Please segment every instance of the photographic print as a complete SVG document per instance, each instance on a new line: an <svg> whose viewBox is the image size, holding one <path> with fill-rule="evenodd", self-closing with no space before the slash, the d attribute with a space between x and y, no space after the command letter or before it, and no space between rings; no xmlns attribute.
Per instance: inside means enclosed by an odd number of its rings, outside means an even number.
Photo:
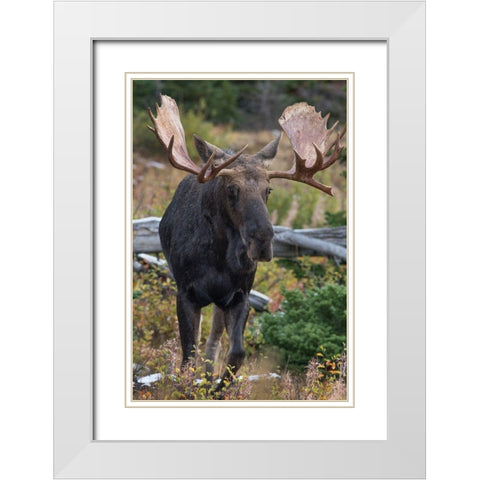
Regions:
<svg viewBox="0 0 480 480"><path fill-rule="evenodd" d="M55 7L55 266L55 474L64 477L213 477L217 471L241 477L417 477L424 473L424 274L424 208L424 8L416 2L347 2L339 15L338 4L306 1L299 10L292 2L255 3L248 9L236 2L219 5L191 1L187 15L196 22L160 21L185 18L185 6L174 2L63 3ZM308 165L315 164L278 121L289 107L304 103L327 120L327 130L339 121L341 156L326 169L312 174L317 182L333 189L333 196L311 185L289 178L265 176L272 190L265 205L273 232L271 261L267 249L259 252L241 341L230 338L225 323L211 364L207 350L215 309L223 309L220 300L203 306L192 348L187 347L185 363L176 304L187 269L175 268L172 251L160 242L159 229L185 178L193 176L203 189L230 178L244 155L255 156L282 134L267 172L298 172L296 153ZM316 336L316 326L305 327L306 319L319 318L329 301L316 308L306 294L344 283L347 307L339 354L329 350L325 333ZM343 121L330 96L313 91L308 85L339 85L345 97ZM193 208L186 216L172 215L174 228L181 223L193 232L204 211ZM343 244L303 232L342 227L347 230ZM155 123L165 113L174 111L167 97L178 107L169 139ZM317 250L320 241L346 249L346 259ZM345 364L345 373L333 373L328 379L327 365L336 355ZM255 99L251 113L244 93L233 88L242 84ZM229 88L234 110L218 96L225 86ZM238 457L250 459L231 468L232 441ZM344 396L330 396L335 383L345 389ZM194 143L208 145L206 163ZM407 390L404 364L420 365L409 373ZM345 216L343 224L332 225L332 215ZM189 101L187 81L197 87ZM201 461L215 450L215 463ZM292 22L292 12L301 13L302 22ZM318 18L342 19L319 25ZM141 101L137 87L149 89ZM183 130L186 147L176 141ZM230 165L222 165L247 146ZM247 258L256 257L247 243ZM235 288L236 302L245 296ZM332 176L341 167L345 175ZM192 171L178 169L186 163Z"/></svg>
<svg viewBox="0 0 480 480"><path fill-rule="evenodd" d="M348 89L353 87L351 78L209 78L142 78L132 73L126 100L130 105L127 132L132 137L126 164L130 191L129 222L132 226L130 313L131 342L127 345L130 361L132 402L179 401L236 405L259 401L346 402L349 396L352 340L347 309L349 290L347 230L349 226L348 177L351 173L346 132L352 127L348 123Z"/></svg>

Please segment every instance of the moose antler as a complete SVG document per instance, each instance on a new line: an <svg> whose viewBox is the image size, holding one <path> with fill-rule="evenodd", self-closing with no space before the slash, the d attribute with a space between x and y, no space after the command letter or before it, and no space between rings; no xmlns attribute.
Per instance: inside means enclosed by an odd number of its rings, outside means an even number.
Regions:
<svg viewBox="0 0 480 480"><path fill-rule="evenodd" d="M324 185L313 178L314 174L331 166L339 157L344 147L339 144L346 131L346 125L340 133L336 132L337 122L328 130L327 123L330 113L323 117L320 112L316 112L314 107L302 102L287 107L279 119L279 123L289 139L294 150L295 162L292 168L288 171L269 171L269 178L284 178L305 183L333 196L332 187ZM333 151L327 158L326 156L333 146Z"/></svg>
<svg viewBox="0 0 480 480"><path fill-rule="evenodd" d="M173 167L192 173L196 175L200 183L204 183L214 178L224 169L240 156L247 147L247 145L234 155L229 158L218 166L214 166L215 150L208 160L201 168L194 163L189 157L187 149L184 130L180 120L179 110L175 101L167 95L160 95L161 107L156 103L156 118L150 108L148 110L149 115L155 127L147 126L150 130L154 132L161 143L167 149L169 160Z"/></svg>

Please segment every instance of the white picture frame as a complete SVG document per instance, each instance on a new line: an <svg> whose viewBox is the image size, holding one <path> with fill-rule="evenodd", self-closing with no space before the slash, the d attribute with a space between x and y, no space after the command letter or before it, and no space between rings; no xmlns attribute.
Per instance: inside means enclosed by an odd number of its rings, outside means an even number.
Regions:
<svg viewBox="0 0 480 480"><path fill-rule="evenodd" d="M55 95L54 116L55 182L54 353L54 393L55 477L63 478L425 478L425 1L282 2L274 1L252 2L111 2L56 2L55 7ZM148 441L94 441L93 436L93 285L94 273L92 172L94 99L92 90L93 60L93 42L98 40L194 40L232 41L237 40L386 41L388 47L388 439L383 441ZM161 19L178 18L181 22L165 21Z"/></svg>

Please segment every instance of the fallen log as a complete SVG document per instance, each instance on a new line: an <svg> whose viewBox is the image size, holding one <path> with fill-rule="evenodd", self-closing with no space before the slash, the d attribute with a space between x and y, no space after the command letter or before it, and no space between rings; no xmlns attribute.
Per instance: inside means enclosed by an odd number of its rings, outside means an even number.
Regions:
<svg viewBox="0 0 480 480"><path fill-rule="evenodd" d="M334 257L342 261L346 261L346 226L321 228L315 229L292 229L281 226L274 226L274 234L273 247L274 257L281 258L292 258L300 256L327 256ZM133 253L157 253L163 250L161 245L158 233L159 224L161 219L157 217L149 217L145 218L133 220Z"/></svg>
<svg viewBox="0 0 480 480"><path fill-rule="evenodd" d="M311 251L315 252L314 254L323 256L334 257L346 262L347 256L347 250L344 246L312 236L306 234L301 230L282 230L284 231L275 232L274 243L274 249L276 243L285 243L299 249L297 250ZM278 256L278 250L276 255L274 250L274 255Z"/></svg>

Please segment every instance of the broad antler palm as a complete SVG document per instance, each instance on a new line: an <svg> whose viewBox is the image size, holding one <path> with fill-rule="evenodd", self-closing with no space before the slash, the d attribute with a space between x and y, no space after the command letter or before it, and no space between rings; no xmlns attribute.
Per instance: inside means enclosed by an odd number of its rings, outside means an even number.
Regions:
<svg viewBox="0 0 480 480"><path fill-rule="evenodd" d="M269 171L269 178L283 178L304 183L319 189L328 194L333 196L332 187L324 185L313 178L314 174L331 166L339 157L344 147L339 144L346 131L346 125L340 133L336 132L337 122L328 130L327 123L330 113L323 117L320 112L316 112L314 107L303 102L292 105L286 108L278 121L291 142L294 153L294 164L289 171ZM328 157L327 154L333 147L333 151Z"/></svg>
<svg viewBox="0 0 480 480"><path fill-rule="evenodd" d="M190 158L187 149L184 130L180 120L179 110L175 101L171 98L165 95L160 95L161 105L156 104L156 117L150 109L148 109L149 115L155 127L148 126L148 128L154 132L161 143L167 149L169 161L175 168L189 172L197 175L199 183L204 183L213 179L224 169L239 157L246 149L247 145L234 155L229 158L218 166L214 165L215 150L206 163L201 167L197 166Z"/></svg>

